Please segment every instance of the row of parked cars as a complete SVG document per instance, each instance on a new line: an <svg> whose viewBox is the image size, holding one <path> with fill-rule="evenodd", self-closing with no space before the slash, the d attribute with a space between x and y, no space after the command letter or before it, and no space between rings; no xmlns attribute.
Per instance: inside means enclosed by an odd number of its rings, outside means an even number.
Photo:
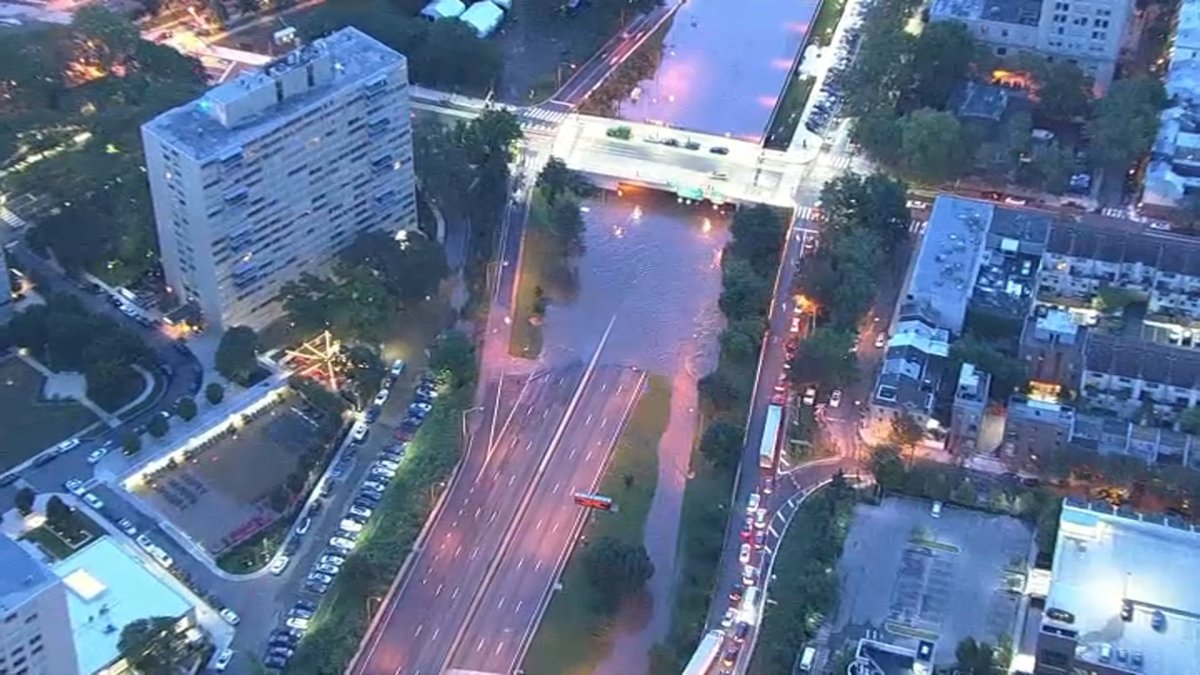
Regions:
<svg viewBox="0 0 1200 675"><path fill-rule="evenodd" d="M857 28L867 8L867 3L860 3L852 9L849 17L850 27L845 31L843 41L835 46L834 62L828 71L816 99L809 112L805 125L810 132L821 134L836 119L842 103L842 81L861 40L861 34Z"/></svg>
<svg viewBox="0 0 1200 675"><path fill-rule="evenodd" d="M311 567L302 588L307 597L300 597L289 610L283 624L270 635L262 664L269 668L284 668L293 654L297 644L307 630L317 610L320 598L327 592L358 543L360 537L382 499L385 491L396 475L405 457L409 439L424 420L438 395L436 383L430 377L423 377L417 386L405 420L397 429L397 433L405 429L405 436L387 445L372 464L323 551ZM367 433L358 434L359 428L370 428L365 419L357 423L352 433L352 443L331 470L331 478L339 477L339 465L342 475L357 450L356 446L365 440ZM386 403L391 386L403 371L403 363L398 361L390 371L388 380L371 405L376 409ZM297 524L296 535L306 534L311 524L312 511ZM328 480L322 486L323 490L332 489ZM379 416L377 411L368 418L373 421Z"/></svg>

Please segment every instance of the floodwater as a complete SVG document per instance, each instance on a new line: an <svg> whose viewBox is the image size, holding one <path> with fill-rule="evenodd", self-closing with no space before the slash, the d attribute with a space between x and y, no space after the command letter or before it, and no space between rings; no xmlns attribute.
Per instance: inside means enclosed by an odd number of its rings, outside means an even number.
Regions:
<svg viewBox="0 0 1200 675"><path fill-rule="evenodd" d="M685 369L702 375L715 367L717 340L724 321L716 303L721 291L720 251L728 239L727 218L707 206L677 204L673 196L644 189L621 197L606 191L584 205L586 253L576 261L575 297L565 302L552 302L547 309L543 330L545 359L555 361L576 357L589 358L612 319L614 325L599 362L635 366L672 377L679 371L681 355L690 354L695 359L684 364Z"/></svg>
<svg viewBox="0 0 1200 675"><path fill-rule="evenodd" d="M613 326L598 362L638 367L667 378L671 391L669 418L658 447L658 469L655 492L647 515L643 543L655 570L642 603L624 608L614 625L612 650L591 672L595 675L629 675L648 671L651 646L667 637L681 513L698 418L697 381L716 367L724 319L717 304L721 289L720 254L729 237L727 216L713 211L710 205L681 205L671 196L659 192L633 189L622 196L607 191L586 204L586 252L577 262L573 299L549 304L543 329L545 360L589 358L607 328Z"/></svg>
<svg viewBox="0 0 1200 675"><path fill-rule="evenodd" d="M676 14L665 38L661 64L654 77L643 82L635 100L627 100L620 106L620 117L633 121L651 121L700 132L735 136L758 142L764 134L772 109L782 91L792 64L818 8L819 0L686 0Z"/></svg>

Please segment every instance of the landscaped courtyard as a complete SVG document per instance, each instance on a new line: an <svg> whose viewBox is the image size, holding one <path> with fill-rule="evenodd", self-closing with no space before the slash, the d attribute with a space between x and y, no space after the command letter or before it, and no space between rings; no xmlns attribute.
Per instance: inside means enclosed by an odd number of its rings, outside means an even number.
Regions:
<svg viewBox="0 0 1200 675"><path fill-rule="evenodd" d="M73 400L45 401L41 395L45 377L17 357L0 360L0 430L0 472L11 469L67 437L98 421L94 414Z"/></svg>

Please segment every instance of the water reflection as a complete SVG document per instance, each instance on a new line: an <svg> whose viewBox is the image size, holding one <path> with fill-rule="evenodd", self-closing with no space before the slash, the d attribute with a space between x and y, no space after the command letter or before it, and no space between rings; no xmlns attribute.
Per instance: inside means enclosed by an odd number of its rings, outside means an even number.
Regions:
<svg viewBox="0 0 1200 675"><path fill-rule="evenodd" d="M655 77L643 82L634 99L627 100L620 106L621 117L631 120L660 122L687 129L759 140L764 133L771 110L785 83L789 69L817 7L817 0L688 0L677 13L665 39L662 62Z"/></svg>
<svg viewBox="0 0 1200 675"><path fill-rule="evenodd" d="M606 192L587 204L586 252L577 262L575 273L576 291L571 301L550 303L544 325L544 352L547 357L589 354L614 313L618 316L601 362L634 365L662 373L676 373L681 366L701 375L715 366L717 338L724 322L716 303L721 290L720 251L728 239L727 217L705 205L679 205L673 196L644 190L625 191L622 196Z"/></svg>

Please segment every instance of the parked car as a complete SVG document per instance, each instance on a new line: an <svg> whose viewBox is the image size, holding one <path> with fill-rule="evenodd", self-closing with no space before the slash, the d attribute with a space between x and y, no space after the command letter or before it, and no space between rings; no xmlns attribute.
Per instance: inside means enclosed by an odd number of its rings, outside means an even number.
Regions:
<svg viewBox="0 0 1200 675"><path fill-rule="evenodd" d="M396 359L393 363L388 374L393 378L398 378L403 372L405 368L405 362L400 359Z"/></svg>
<svg viewBox="0 0 1200 675"><path fill-rule="evenodd" d="M138 530L131 521L127 519L120 519L117 524L120 530L130 537L137 536Z"/></svg>
<svg viewBox="0 0 1200 675"><path fill-rule="evenodd" d="M829 401L829 405L831 408L835 408L839 407L842 399L842 391L839 389L835 389L831 394Z"/></svg>
<svg viewBox="0 0 1200 675"><path fill-rule="evenodd" d="M80 497L86 492L83 481L76 479L69 479L63 484L70 493Z"/></svg>
<svg viewBox="0 0 1200 675"><path fill-rule="evenodd" d="M373 513L373 509L356 505L352 505L349 510L349 513L364 518L369 518Z"/></svg>
<svg viewBox="0 0 1200 675"><path fill-rule="evenodd" d="M289 610L288 617L299 617L307 619L311 619L314 615L314 611L306 608L296 606Z"/></svg>
<svg viewBox="0 0 1200 675"><path fill-rule="evenodd" d="M319 564L314 567L315 571L325 575L336 576L340 571L340 567L328 564Z"/></svg>
<svg viewBox="0 0 1200 675"><path fill-rule="evenodd" d="M750 544L743 543L740 547L739 552L739 562L743 564L748 564L751 558L752 548Z"/></svg>
<svg viewBox="0 0 1200 675"><path fill-rule="evenodd" d="M325 554L319 559L319 563L339 566L345 563L346 558L335 554Z"/></svg>
<svg viewBox="0 0 1200 675"><path fill-rule="evenodd" d="M102 458L108 454L108 447L104 446L96 449L90 452L87 457L87 463L92 464L98 463Z"/></svg>
<svg viewBox="0 0 1200 675"><path fill-rule="evenodd" d="M228 607L220 609L219 613L222 619L223 619L231 625L236 627L240 622L240 618L238 614L229 608Z"/></svg>
<svg viewBox="0 0 1200 675"><path fill-rule="evenodd" d="M340 529L348 532L357 534L364 528L363 524L355 520L348 518L344 518L339 524Z"/></svg>
<svg viewBox="0 0 1200 675"><path fill-rule="evenodd" d="M764 508L759 508L755 513L755 528L761 530L766 528L768 520L767 517L767 510Z"/></svg>
<svg viewBox="0 0 1200 675"><path fill-rule="evenodd" d="M232 659L234 654L233 650L227 648L221 651L214 663L214 671L219 672L224 672L228 667Z"/></svg>
<svg viewBox="0 0 1200 675"><path fill-rule="evenodd" d="M328 591L329 585L324 583L313 580L305 582L304 589L307 591L318 595L322 595Z"/></svg>
<svg viewBox="0 0 1200 675"><path fill-rule="evenodd" d="M316 581L327 584L331 584L333 581L333 577L327 574L319 572L313 572L308 576L308 580L312 581Z"/></svg>
<svg viewBox="0 0 1200 675"><path fill-rule="evenodd" d="M285 667L287 664L287 659L277 656L269 655L263 659L263 665L268 668L280 669Z"/></svg>
<svg viewBox="0 0 1200 675"><path fill-rule="evenodd" d="M278 555L271 563L269 569L272 574L278 576L282 574L290 562L290 557L287 555Z"/></svg>
<svg viewBox="0 0 1200 675"><path fill-rule="evenodd" d="M298 617L290 617L285 623L286 626L302 631L306 631L311 622L311 620Z"/></svg>
<svg viewBox="0 0 1200 675"><path fill-rule="evenodd" d="M104 502L95 495L89 492L84 494L82 498L87 505L96 510L101 510L104 506Z"/></svg>
<svg viewBox="0 0 1200 675"><path fill-rule="evenodd" d="M362 444L366 439L369 431L369 427L367 423L361 420L356 422L351 432L351 438L353 443L358 444Z"/></svg>
<svg viewBox="0 0 1200 675"><path fill-rule="evenodd" d="M329 541L330 545L336 548L347 552L352 551L355 547L355 542L351 540L338 536L334 536Z"/></svg>
<svg viewBox="0 0 1200 675"><path fill-rule="evenodd" d="M390 391L386 388L383 388L378 392L373 401L373 405L378 407L384 405L388 399Z"/></svg>
<svg viewBox="0 0 1200 675"><path fill-rule="evenodd" d="M363 483L362 488L372 490L382 494L386 489L387 485L377 480L370 480Z"/></svg>

